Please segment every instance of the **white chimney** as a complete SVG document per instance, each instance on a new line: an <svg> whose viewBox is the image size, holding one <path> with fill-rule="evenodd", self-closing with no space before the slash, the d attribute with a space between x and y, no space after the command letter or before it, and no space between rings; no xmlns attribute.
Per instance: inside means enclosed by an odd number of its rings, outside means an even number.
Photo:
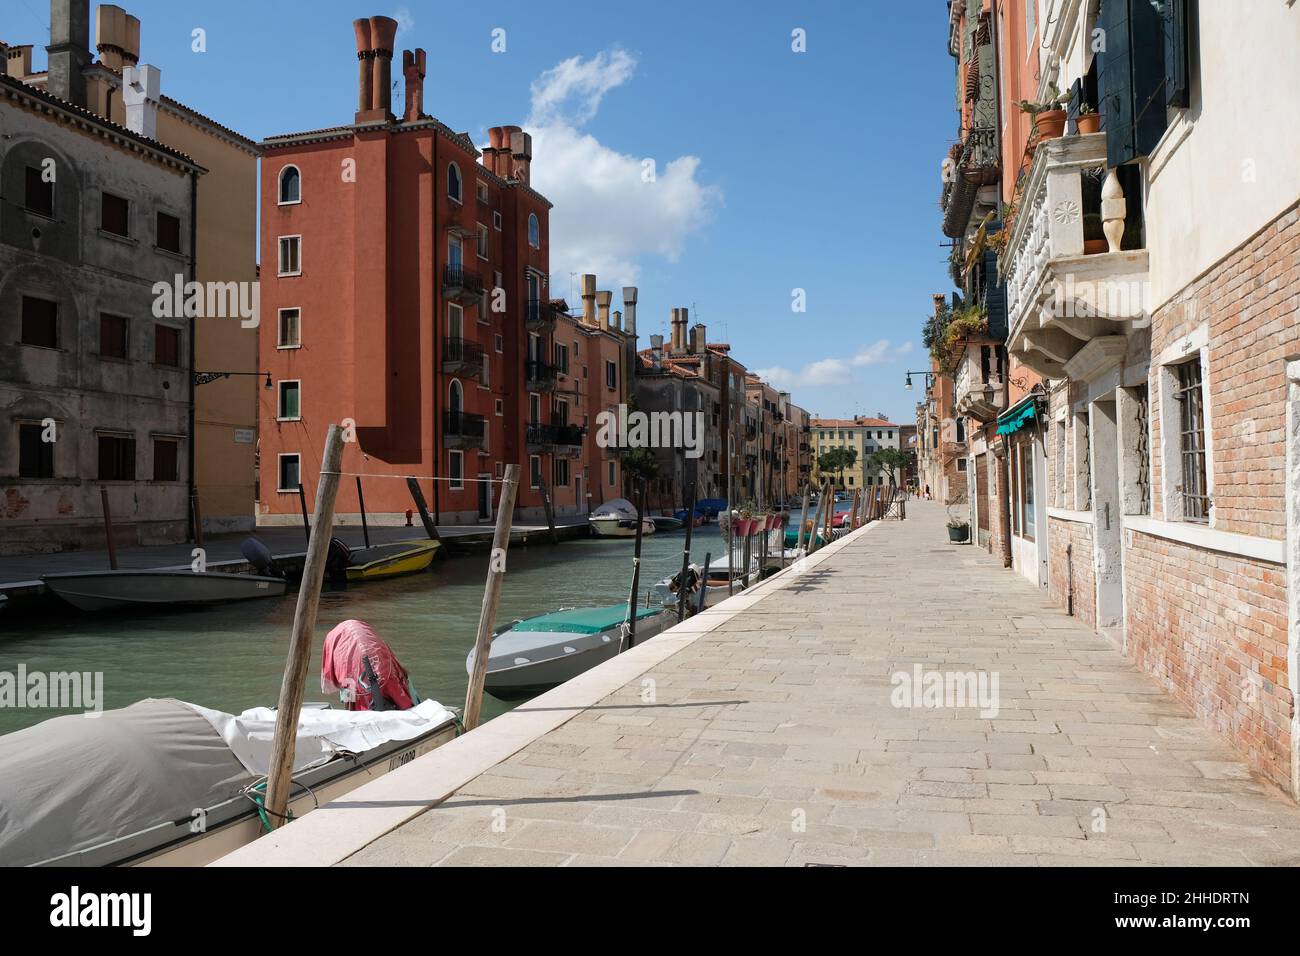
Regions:
<svg viewBox="0 0 1300 956"><path fill-rule="evenodd" d="M623 287L622 291L624 304L625 328L628 334L634 337L636 336L636 308L638 296L638 287Z"/></svg>
<svg viewBox="0 0 1300 956"><path fill-rule="evenodd" d="M160 96L160 71L152 65L144 64L139 67L127 66L122 70L123 80L122 91L126 117L126 126L132 131L151 139L156 139L158 107Z"/></svg>

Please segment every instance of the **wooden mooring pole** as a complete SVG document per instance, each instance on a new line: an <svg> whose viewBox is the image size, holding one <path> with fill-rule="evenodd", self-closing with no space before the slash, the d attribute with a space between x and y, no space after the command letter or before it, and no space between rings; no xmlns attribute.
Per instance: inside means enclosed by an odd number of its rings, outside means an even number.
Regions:
<svg viewBox="0 0 1300 956"><path fill-rule="evenodd" d="M296 733L302 705L316 619L332 530L335 501L339 484L344 431L339 426L331 424L326 438L314 515L313 530L310 534L277 710L265 806L270 826L274 829L286 823L296 746Z"/></svg>
<svg viewBox="0 0 1300 956"><path fill-rule="evenodd" d="M364 543L366 548L370 548L370 541L361 477L358 475L356 478L356 487L359 505L360 516L363 530L363 535Z"/></svg>
<svg viewBox="0 0 1300 956"><path fill-rule="evenodd" d="M693 522L696 499L696 486L693 481L689 487L688 501L686 517L686 532L683 550L682 567L678 587L678 622L684 620L687 603L687 574L689 567L690 553L692 541Z"/></svg>
<svg viewBox="0 0 1300 956"><path fill-rule="evenodd" d="M555 545L559 543L556 528L553 502L548 484L545 480L539 477L539 488L542 498L551 544Z"/></svg>
<svg viewBox="0 0 1300 956"><path fill-rule="evenodd" d="M804 537L805 525L808 519L807 512L810 502L810 483L805 483L796 542L796 553L802 551L805 546L805 539Z"/></svg>
<svg viewBox="0 0 1300 956"><path fill-rule="evenodd" d="M427 535L432 540L439 541L440 537L436 524L429 514L427 504L417 480L409 476L406 481L410 493L416 506Z"/></svg>
<svg viewBox="0 0 1300 956"><path fill-rule="evenodd" d="M507 464L497 517L478 629L475 642L474 663L467 689L463 720L465 731L472 730L478 725L494 624L506 567L506 560L518 487L520 465Z"/></svg>
<svg viewBox="0 0 1300 956"><path fill-rule="evenodd" d="M111 570L118 570L118 565L112 523L111 511L107 486L101 486L101 502L109 560Z"/></svg>
<svg viewBox="0 0 1300 956"><path fill-rule="evenodd" d="M310 547L311 533L311 525L308 516L305 495L305 489L300 479L298 486L298 494L305 535Z"/></svg>
<svg viewBox="0 0 1300 956"><path fill-rule="evenodd" d="M637 524L634 549L633 574L629 602L628 619L627 623L629 631L626 648L635 647L640 567L645 516L647 479L641 477L638 491L637 512Z"/></svg>

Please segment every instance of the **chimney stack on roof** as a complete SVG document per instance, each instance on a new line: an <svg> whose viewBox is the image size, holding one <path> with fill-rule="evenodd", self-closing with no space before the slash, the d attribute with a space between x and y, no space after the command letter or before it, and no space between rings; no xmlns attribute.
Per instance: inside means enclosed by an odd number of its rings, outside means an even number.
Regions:
<svg viewBox="0 0 1300 956"><path fill-rule="evenodd" d="M691 330L691 337L693 345L693 351L703 354L706 350L706 326L701 323L697 323Z"/></svg>
<svg viewBox="0 0 1300 956"><path fill-rule="evenodd" d="M24 79L31 74L32 45L28 45L8 46L7 57L7 75L20 79Z"/></svg>
<svg viewBox="0 0 1300 956"><path fill-rule="evenodd" d="M110 4L100 4L96 11L96 48L101 64L120 73L128 66L136 66L139 61L140 22L138 18L126 13L121 7Z"/></svg>
<svg viewBox="0 0 1300 956"><path fill-rule="evenodd" d="M596 288L596 276L592 274L583 274L580 279L580 294L583 301L583 323L591 326L598 326L595 304Z"/></svg>
<svg viewBox="0 0 1300 956"><path fill-rule="evenodd" d="M532 153L532 144L531 135L524 132L517 127L510 127L510 149L511 161L509 178L520 181L526 185L530 183L530 172Z"/></svg>
<svg viewBox="0 0 1300 956"><path fill-rule="evenodd" d="M638 287L622 287L624 310L626 318L625 330L630 336L636 337L636 309L638 297Z"/></svg>
<svg viewBox="0 0 1300 956"><path fill-rule="evenodd" d="M160 71L152 65L145 64L139 67L128 65L123 68L122 98L125 111L125 124L129 129L150 139L156 139L158 109L160 97Z"/></svg>
<svg viewBox="0 0 1300 956"><path fill-rule="evenodd" d="M610 330L610 306L612 299L612 292L602 290L596 292L596 304L599 318L598 327L604 330Z"/></svg>
<svg viewBox="0 0 1300 956"><path fill-rule="evenodd" d="M86 83L83 71L91 62L89 47L89 0L50 0L50 43L47 47L48 61L47 91L57 97L81 107L86 107Z"/></svg>
<svg viewBox="0 0 1300 956"><path fill-rule="evenodd" d="M659 334L650 335L650 344L656 358L657 359L662 351L664 342L664 337Z"/></svg>
<svg viewBox="0 0 1300 956"><path fill-rule="evenodd" d="M424 81L426 74L426 51L420 47L413 51L407 50L403 52L403 70L405 81L405 101L404 120L408 122L417 121L425 117L423 106Z"/></svg>
<svg viewBox="0 0 1300 956"><path fill-rule="evenodd" d="M358 108L355 123L388 122L394 118L391 112L391 71L394 41L398 26L397 21L389 17L375 16L355 20L353 24L360 67Z"/></svg>
<svg viewBox="0 0 1300 956"><path fill-rule="evenodd" d="M491 127L489 131L489 145L482 150L482 163L485 169L497 175L498 154L501 148L503 139L503 127Z"/></svg>

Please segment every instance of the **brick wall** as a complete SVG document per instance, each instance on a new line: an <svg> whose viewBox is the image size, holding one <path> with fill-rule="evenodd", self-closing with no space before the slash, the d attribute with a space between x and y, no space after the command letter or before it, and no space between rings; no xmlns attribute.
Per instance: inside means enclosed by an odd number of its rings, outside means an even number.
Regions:
<svg viewBox="0 0 1300 956"><path fill-rule="evenodd" d="M1074 614L1089 627L1096 627L1096 585L1093 561L1093 527L1089 524L1049 518L1049 596L1062 608L1068 607L1072 585ZM1067 547L1072 550L1067 557Z"/></svg>
<svg viewBox="0 0 1300 956"><path fill-rule="evenodd" d="M1143 534L1134 534L1133 546L1125 551L1126 592L1129 652L1134 661L1242 753L1252 767L1283 788L1289 787L1291 695L1286 672L1287 620L1285 571L1277 565L1211 552Z"/></svg>
<svg viewBox="0 0 1300 956"><path fill-rule="evenodd" d="M1167 348L1184 339L1203 322L1209 326L1209 361L1206 372L1210 385L1210 409L1216 529L1276 539L1285 538L1284 466L1285 462L1285 358L1300 350L1300 210L1294 207L1156 312L1153 321L1151 352L1155 363ZM1156 516L1162 518L1159 397L1154 367L1151 381L1153 448L1152 474Z"/></svg>

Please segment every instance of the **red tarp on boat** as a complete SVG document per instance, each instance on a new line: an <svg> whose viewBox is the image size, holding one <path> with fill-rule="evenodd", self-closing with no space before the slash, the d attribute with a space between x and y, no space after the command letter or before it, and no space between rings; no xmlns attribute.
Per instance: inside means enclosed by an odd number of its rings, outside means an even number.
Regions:
<svg viewBox="0 0 1300 956"><path fill-rule="evenodd" d="M324 642L321 682L322 691L326 693L351 691L351 698L346 705L348 710L368 710L371 706L371 697L360 681L363 671L363 657L368 657L384 697L399 709L409 709L415 705L409 690L408 674L391 649L366 623L356 620L346 620L330 631Z"/></svg>

